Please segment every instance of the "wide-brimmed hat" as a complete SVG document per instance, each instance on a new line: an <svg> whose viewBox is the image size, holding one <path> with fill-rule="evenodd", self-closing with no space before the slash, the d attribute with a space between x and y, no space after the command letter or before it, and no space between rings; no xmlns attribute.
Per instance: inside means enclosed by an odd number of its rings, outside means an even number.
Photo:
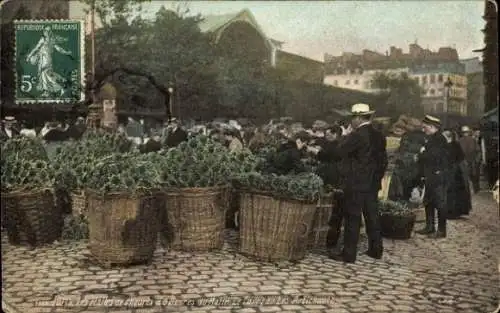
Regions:
<svg viewBox="0 0 500 313"><path fill-rule="evenodd" d="M424 120L423 118L422 123L429 125L432 125L437 127L441 127L441 121L439 118L429 115L425 115Z"/></svg>
<svg viewBox="0 0 500 313"><path fill-rule="evenodd" d="M14 117L12 116L6 116L4 119L5 122L14 122L16 121Z"/></svg>
<svg viewBox="0 0 500 313"><path fill-rule="evenodd" d="M368 104L360 103L359 103L352 105L350 115L355 116L362 116L373 115L375 112L376 111L370 110L370 106Z"/></svg>

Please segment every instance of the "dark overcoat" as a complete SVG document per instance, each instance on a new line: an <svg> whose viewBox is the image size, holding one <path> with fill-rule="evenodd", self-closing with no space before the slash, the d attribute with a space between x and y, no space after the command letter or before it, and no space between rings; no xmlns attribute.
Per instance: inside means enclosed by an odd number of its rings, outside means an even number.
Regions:
<svg viewBox="0 0 500 313"><path fill-rule="evenodd" d="M341 171L342 179L342 186L345 192L349 193L364 192L378 192L381 185L381 180L384 176L387 165L386 140L384 135L380 132L373 128L372 124L365 124L357 129L347 136L343 137L339 142L338 151L343 166L347 165L349 166Z"/></svg>

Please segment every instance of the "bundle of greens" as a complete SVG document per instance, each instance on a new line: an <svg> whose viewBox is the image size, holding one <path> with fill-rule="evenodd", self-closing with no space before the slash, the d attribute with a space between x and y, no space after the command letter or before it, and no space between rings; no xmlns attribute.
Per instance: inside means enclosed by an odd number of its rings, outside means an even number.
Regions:
<svg viewBox="0 0 500 313"><path fill-rule="evenodd" d="M56 174L56 182L58 186L67 190L81 189L88 185L89 173L100 161L104 157L117 153L128 153L133 145L123 136L112 134L88 133L80 141L68 142L58 148L52 161Z"/></svg>
<svg viewBox="0 0 500 313"><path fill-rule="evenodd" d="M157 163L161 165L160 171L161 175L162 185L167 188L186 188L224 186L229 184L231 177L237 174L254 171L257 165L258 159L246 150L240 153L232 153L219 143L205 136L196 136L174 148L162 153L164 160Z"/></svg>
<svg viewBox="0 0 500 313"><path fill-rule="evenodd" d="M89 239L89 235L88 220L83 216L79 216L69 215L65 217L64 222L62 234L62 239L67 240L71 240L78 241L84 239Z"/></svg>
<svg viewBox="0 0 500 313"><path fill-rule="evenodd" d="M2 191L23 190L33 190L43 188L52 188L54 185L55 174L51 164L44 160L39 159L37 160L22 158L15 155L12 155L2 158L1 171L1 181Z"/></svg>
<svg viewBox="0 0 500 313"><path fill-rule="evenodd" d="M320 177L312 173L305 173L293 175L264 174L256 172L251 172L249 173L241 174L234 178L233 183L236 188L244 190L253 190L271 194L281 198L292 199L311 202L316 201L322 192L323 186L323 182Z"/></svg>
<svg viewBox="0 0 500 313"><path fill-rule="evenodd" d="M116 192L120 193L124 192L135 193L149 192L160 187L160 177L155 164L140 158L138 154L132 153L115 153L100 159L93 168L88 171L85 187L103 194Z"/></svg>
<svg viewBox="0 0 500 313"><path fill-rule="evenodd" d="M8 139L2 144L1 149L1 159L7 158L11 156L16 156L17 158L31 160L43 160L47 161L48 157L42 140L38 138L24 137L17 137Z"/></svg>
<svg viewBox="0 0 500 313"><path fill-rule="evenodd" d="M381 200L378 205L379 209L379 214L382 215L403 216L406 216L414 214L414 213L407 203L401 201Z"/></svg>

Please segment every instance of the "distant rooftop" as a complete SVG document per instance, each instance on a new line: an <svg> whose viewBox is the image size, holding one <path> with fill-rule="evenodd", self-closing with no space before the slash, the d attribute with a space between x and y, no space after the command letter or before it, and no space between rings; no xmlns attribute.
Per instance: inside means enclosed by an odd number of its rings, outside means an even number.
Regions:
<svg viewBox="0 0 500 313"><path fill-rule="evenodd" d="M483 71L483 66L481 60L477 57L473 58L463 59L459 62L465 66L465 72L468 73L478 73Z"/></svg>

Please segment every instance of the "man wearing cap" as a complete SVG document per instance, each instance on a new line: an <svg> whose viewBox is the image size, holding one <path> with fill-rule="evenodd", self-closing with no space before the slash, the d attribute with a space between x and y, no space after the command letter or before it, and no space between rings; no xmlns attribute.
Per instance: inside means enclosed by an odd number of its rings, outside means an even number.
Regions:
<svg viewBox="0 0 500 313"><path fill-rule="evenodd" d="M472 135L472 130L467 126L462 126L461 129L462 137L458 140L464 154L467 164L468 176L472 183L474 193L477 193L479 190L479 174L481 158L481 153L480 148L478 143Z"/></svg>
<svg viewBox="0 0 500 313"><path fill-rule="evenodd" d="M383 249L378 210L378 192L381 187L381 182L387 166L386 140L383 134L373 128L371 118L375 112L366 104L354 104L351 110L352 118L351 127L343 128L343 136L340 140L337 149L341 160L347 164L348 169L343 169L342 178L342 187L344 195L344 247L341 253L331 253L331 258L349 263L355 263L361 222L361 213L364 217L368 239L368 250L366 254L371 257L379 259L382 257ZM336 221L330 221L331 227L340 227L341 220Z"/></svg>
<svg viewBox="0 0 500 313"><path fill-rule="evenodd" d="M11 138L19 136L19 131L15 129L14 125L16 124L16 121L14 117L12 116L6 116L3 122L2 132L2 136L4 137Z"/></svg>
<svg viewBox="0 0 500 313"><path fill-rule="evenodd" d="M427 141L421 150L418 159L425 184L425 193L424 197L426 218L426 227L420 230L416 233L425 234L437 238L442 238L446 237L446 213L447 173L449 158L449 154L447 146L447 140L440 130L441 128L441 123L439 119L430 115L426 115L422 122L423 123L422 130L428 136ZM435 211L437 211L438 219L438 231L435 230Z"/></svg>
<svg viewBox="0 0 500 313"><path fill-rule="evenodd" d="M172 118L169 122L167 126L162 135L162 139L163 145L168 147L169 148L175 147L181 143L182 142L187 140L188 139L188 135L186 131L185 131L180 127L179 123L176 118Z"/></svg>

